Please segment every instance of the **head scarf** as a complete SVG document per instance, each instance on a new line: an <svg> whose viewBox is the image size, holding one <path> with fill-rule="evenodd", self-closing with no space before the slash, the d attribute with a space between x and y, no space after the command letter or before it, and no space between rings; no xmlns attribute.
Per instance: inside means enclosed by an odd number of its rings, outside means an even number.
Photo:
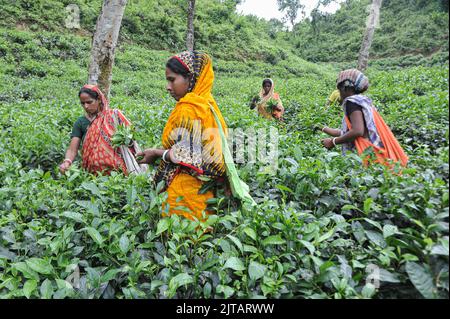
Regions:
<svg viewBox="0 0 450 319"><path fill-rule="evenodd" d="M96 85L87 84L82 87L82 89L89 89L97 93L100 99L101 103L100 108L100 112L109 109L109 105L108 101L106 97Z"/></svg>
<svg viewBox="0 0 450 319"><path fill-rule="evenodd" d="M345 87L354 88L356 94L359 94L364 92L368 89L369 85L369 81L367 77L360 71L356 69L349 69L339 73L337 81L337 85L339 85L343 82Z"/></svg>
<svg viewBox="0 0 450 319"><path fill-rule="evenodd" d="M203 52L199 51L184 51L172 57L178 60L189 73L191 75L190 80L189 92L193 91L199 78L201 75L205 67L210 63L213 64L209 55ZM212 82L211 84L211 90L212 88Z"/></svg>
<svg viewBox="0 0 450 319"><path fill-rule="evenodd" d="M263 80L263 86L260 92L260 95L261 99L266 101L273 97L274 93L274 81L272 79L268 78ZM264 87L264 83L267 81L269 81L271 85L271 89L270 89L268 94L266 96L265 94Z"/></svg>
<svg viewBox="0 0 450 319"><path fill-rule="evenodd" d="M208 105L211 105L219 116L223 128L227 133L227 126L219 108L212 94L212 91L214 79L214 74L211 57L206 52L198 51L184 51L172 57L175 58L184 66L191 76L188 92L176 105L175 110L179 109L184 104L190 104L193 108L200 118L208 117L212 115Z"/></svg>

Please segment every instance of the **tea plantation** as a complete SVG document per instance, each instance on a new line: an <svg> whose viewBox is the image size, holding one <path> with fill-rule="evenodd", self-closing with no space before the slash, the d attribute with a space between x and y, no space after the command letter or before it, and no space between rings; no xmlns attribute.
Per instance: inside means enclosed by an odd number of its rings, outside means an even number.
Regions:
<svg viewBox="0 0 450 319"><path fill-rule="evenodd" d="M448 298L449 123L448 65L385 71L371 67L367 72L371 85L368 93L410 158L410 163L400 176L377 164L365 169L357 155L343 157L338 150L329 152L320 145L322 133L314 133L311 127L319 123L339 127L342 119L341 108L324 108L327 96L333 90L338 69L326 64L320 66L298 59L272 65L261 62L237 62L214 59L216 75L214 95L230 128L241 128L250 139L252 129L278 129L278 168L274 175L260 162L238 165L240 176L247 182L258 205L253 211L242 211L237 207L216 203L218 213L202 224L177 217L161 218L161 202L165 199L151 184L152 171L146 176L93 176L81 170L78 159L65 177L56 169L64 156L73 123L83 112L76 95L86 79L90 45L87 38L48 32L34 33L0 28L0 298ZM171 54L166 51L154 51L124 42L117 51L111 96L111 106L122 110L136 127L136 138L142 147L158 146L165 122L175 102L165 91L164 62ZM277 124L258 117L248 106L249 98L258 92L262 78L271 75L286 109L286 123ZM214 232L202 235L207 226L213 226Z"/></svg>

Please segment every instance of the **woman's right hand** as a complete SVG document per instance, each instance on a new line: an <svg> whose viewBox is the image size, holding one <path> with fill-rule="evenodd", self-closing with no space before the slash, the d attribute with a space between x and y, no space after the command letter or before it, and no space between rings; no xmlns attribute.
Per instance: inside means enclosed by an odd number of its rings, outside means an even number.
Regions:
<svg viewBox="0 0 450 319"><path fill-rule="evenodd" d="M160 157L161 157L160 153L158 149L147 149L137 154L136 153L136 158L140 157L144 157L142 159L138 160L138 164L152 164Z"/></svg>
<svg viewBox="0 0 450 319"><path fill-rule="evenodd" d="M59 169L61 173L62 174L63 174L69 169L71 165L68 161L64 161L59 167Z"/></svg>
<svg viewBox="0 0 450 319"><path fill-rule="evenodd" d="M313 133L314 132L322 131L323 133L323 129L326 128L320 124L316 124L312 126Z"/></svg>

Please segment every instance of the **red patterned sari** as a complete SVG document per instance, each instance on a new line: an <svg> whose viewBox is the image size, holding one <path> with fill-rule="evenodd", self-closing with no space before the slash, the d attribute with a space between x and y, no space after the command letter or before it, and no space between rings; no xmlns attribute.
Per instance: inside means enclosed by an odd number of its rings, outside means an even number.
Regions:
<svg viewBox="0 0 450 319"><path fill-rule="evenodd" d="M100 172L107 174L114 170L121 171L125 174L127 174L126 166L119 149L112 146L111 139L115 132L114 115L117 115L118 123L127 126L131 125L130 121L118 110L113 110L109 108L108 102L103 93L99 90L97 86L89 85L85 85L84 88L88 88L98 93L101 99L101 109L89 127L83 142L82 153L82 167L93 174Z"/></svg>

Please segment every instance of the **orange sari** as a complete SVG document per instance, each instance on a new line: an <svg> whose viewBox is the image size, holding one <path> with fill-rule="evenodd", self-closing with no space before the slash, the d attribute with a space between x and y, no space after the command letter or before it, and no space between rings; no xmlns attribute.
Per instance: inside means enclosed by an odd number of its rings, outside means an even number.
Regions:
<svg viewBox="0 0 450 319"><path fill-rule="evenodd" d="M192 90L179 100L170 115L162 135L162 144L165 149L172 149L172 155L181 162L177 164L161 162L155 177L155 183L164 182L168 197L162 209L169 215L177 214L192 220L196 218L201 220L203 211L207 213L207 200L213 198L214 194L211 190L201 194L199 192L206 180L223 179L225 175L225 168L220 137L217 124L211 111L210 106L214 108L225 131L226 124L216 103L211 93L214 79L214 75L211 58L205 53L195 52L190 54L195 54L195 85Z"/></svg>
<svg viewBox="0 0 450 319"><path fill-rule="evenodd" d="M392 162L398 162L405 168L408 162L408 157L393 134L376 109L372 106L373 119L379 136L382 143L383 147L379 147L370 142L367 138L361 137L356 138L354 142L358 153L360 155L371 146L373 148L376 158L375 163L383 164L388 167L392 167ZM345 120L349 129L351 129L351 123L347 116L345 116ZM368 165L367 159L365 159L363 164Z"/></svg>
<svg viewBox="0 0 450 319"><path fill-rule="evenodd" d="M367 90L369 86L369 80L363 73L356 69L349 69L339 73L336 83L341 84L345 86L354 88L356 94L348 97L342 102L344 113L341 135L345 135L350 130L352 126L346 112L347 102L352 102L361 107L361 111L364 119L366 129L368 133L367 137L358 137L353 142L343 144L342 149L344 154L348 151L352 151L356 148L357 152L361 155L366 149L373 148L376 158L374 162L382 164L392 169L394 162L399 162L402 166L406 166L408 161L408 157L405 153L395 137L378 112L369 98L361 94ZM363 161L366 167L369 163L369 159L367 156Z"/></svg>
<svg viewBox="0 0 450 319"><path fill-rule="evenodd" d="M267 119L271 119L275 118L281 120L284 113L284 108L278 93L275 93L274 88L274 83L272 79L267 79L271 81L271 88L268 94L266 96L264 90L265 89L261 89L259 96L261 101L257 104L257 110L260 115ZM269 110L267 105L270 99L273 99L277 101L277 104L274 110Z"/></svg>

